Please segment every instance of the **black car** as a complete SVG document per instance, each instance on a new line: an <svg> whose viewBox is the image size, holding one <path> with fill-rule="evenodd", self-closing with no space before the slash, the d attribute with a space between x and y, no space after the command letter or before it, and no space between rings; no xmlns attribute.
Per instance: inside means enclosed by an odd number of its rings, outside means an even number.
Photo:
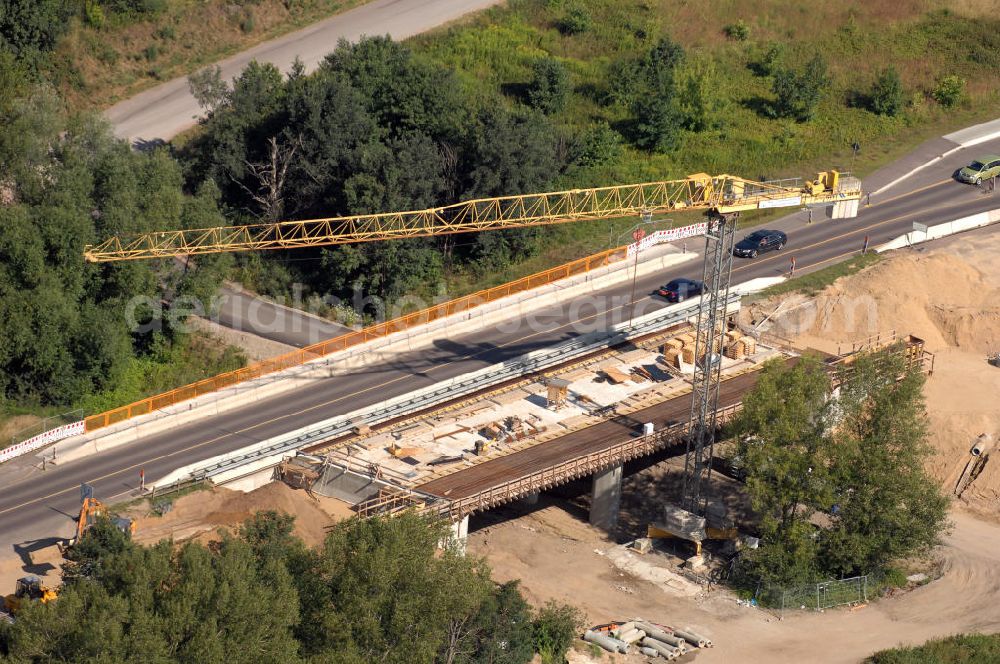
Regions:
<svg viewBox="0 0 1000 664"><path fill-rule="evenodd" d="M787 237L785 233L777 230L758 230L748 235L738 242L733 249L733 256L755 258L760 254L773 250L781 250L785 245L787 241Z"/></svg>
<svg viewBox="0 0 1000 664"><path fill-rule="evenodd" d="M690 297L701 296L703 289L703 284L701 281L683 278L675 279L658 289L657 293L671 302L680 302Z"/></svg>

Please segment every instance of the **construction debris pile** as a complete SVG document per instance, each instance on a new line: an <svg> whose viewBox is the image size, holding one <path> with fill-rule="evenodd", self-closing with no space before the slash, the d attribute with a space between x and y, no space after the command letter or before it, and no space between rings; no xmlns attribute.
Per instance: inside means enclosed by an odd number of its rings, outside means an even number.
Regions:
<svg viewBox="0 0 1000 664"><path fill-rule="evenodd" d="M652 659L662 657L668 660L675 660L694 650L713 647L712 641L688 628L681 630L635 618L629 621L596 626L587 630L583 636L584 640L612 653L628 654L633 647L641 654Z"/></svg>

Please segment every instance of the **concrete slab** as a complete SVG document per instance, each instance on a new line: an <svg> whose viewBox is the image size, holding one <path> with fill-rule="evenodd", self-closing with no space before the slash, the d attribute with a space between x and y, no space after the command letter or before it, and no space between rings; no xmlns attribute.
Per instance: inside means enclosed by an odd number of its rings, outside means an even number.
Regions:
<svg viewBox="0 0 1000 664"><path fill-rule="evenodd" d="M967 147L991 140L1000 136L1000 119L997 119L976 125L945 135L943 138L962 146Z"/></svg>
<svg viewBox="0 0 1000 664"><path fill-rule="evenodd" d="M494 395L490 397L490 401L499 405L507 405L527 398L532 393L522 388L518 388L516 389Z"/></svg>

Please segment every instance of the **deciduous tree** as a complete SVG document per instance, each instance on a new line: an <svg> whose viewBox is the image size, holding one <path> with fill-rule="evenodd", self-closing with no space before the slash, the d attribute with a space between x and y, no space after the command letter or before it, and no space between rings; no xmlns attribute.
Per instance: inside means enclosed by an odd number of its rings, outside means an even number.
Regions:
<svg viewBox="0 0 1000 664"><path fill-rule="evenodd" d="M815 550L808 518L812 511L829 503L828 470L833 452L828 428L830 423L830 380L821 364L815 359L804 357L790 367L782 360L771 360L761 370L758 382L745 398L742 409L733 426L738 438L737 457L746 474L746 485L754 509L761 518L761 548L749 556L756 574L769 580L788 581L807 577L815 572Z"/></svg>
<svg viewBox="0 0 1000 664"><path fill-rule="evenodd" d="M823 566L836 575L862 574L880 569L894 559L923 551L937 543L945 528L947 502L923 467L930 453L925 405L922 390L925 378L917 367L906 368L903 354L885 351L861 357L851 365L850 375L839 392L838 407L840 417L836 432L837 457L834 469L836 510L833 527L822 534Z"/></svg>

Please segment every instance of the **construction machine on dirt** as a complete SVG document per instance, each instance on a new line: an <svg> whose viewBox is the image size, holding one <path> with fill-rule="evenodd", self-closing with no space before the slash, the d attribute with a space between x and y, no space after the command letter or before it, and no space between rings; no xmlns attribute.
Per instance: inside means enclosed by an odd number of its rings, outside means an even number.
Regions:
<svg viewBox="0 0 1000 664"><path fill-rule="evenodd" d="M76 535L58 544L62 554L77 544L85 532L101 517L108 517L120 531L130 537L134 535L136 528L135 521L129 518L110 514L105 505L95 498L91 487L84 484L81 488L81 507L77 521Z"/></svg>
<svg viewBox="0 0 1000 664"><path fill-rule="evenodd" d="M29 575L17 580L14 593L3 597L3 613L0 617L10 620L19 612L26 602L38 601L44 604L56 599L58 595L57 591L43 585L40 578L34 575Z"/></svg>

